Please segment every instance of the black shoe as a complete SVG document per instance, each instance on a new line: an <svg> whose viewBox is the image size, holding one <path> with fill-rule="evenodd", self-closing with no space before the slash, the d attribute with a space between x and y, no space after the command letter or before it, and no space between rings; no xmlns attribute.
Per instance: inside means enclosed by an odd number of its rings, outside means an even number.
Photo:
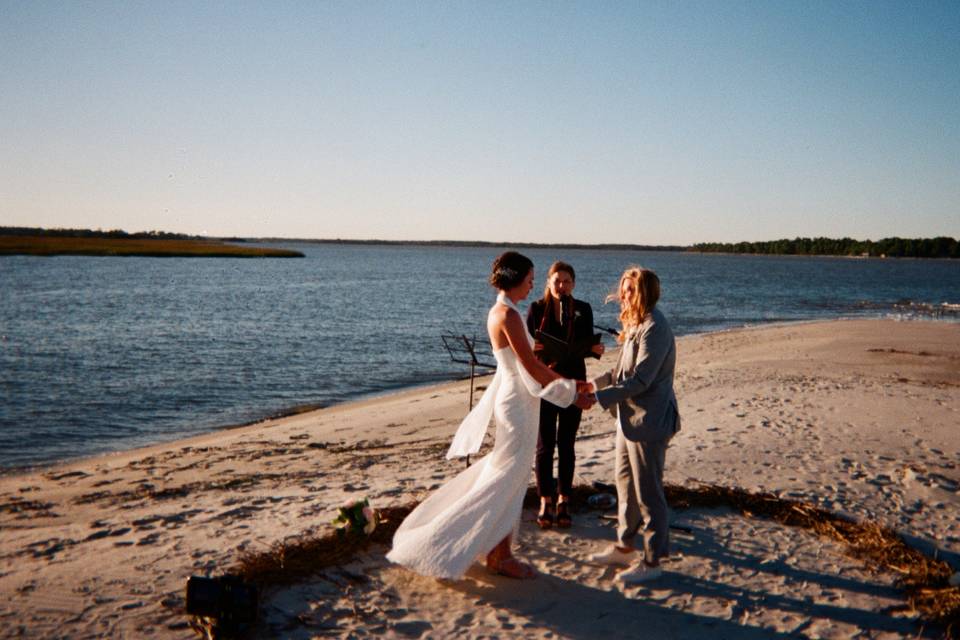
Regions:
<svg viewBox="0 0 960 640"><path fill-rule="evenodd" d="M557 503L556 508L556 524L558 528L570 528L572 525L572 518L569 511L569 503L565 501Z"/></svg>
<svg viewBox="0 0 960 640"><path fill-rule="evenodd" d="M545 530L553 527L554 523L554 508L552 503L542 505L541 510L537 517L537 523L540 528Z"/></svg>

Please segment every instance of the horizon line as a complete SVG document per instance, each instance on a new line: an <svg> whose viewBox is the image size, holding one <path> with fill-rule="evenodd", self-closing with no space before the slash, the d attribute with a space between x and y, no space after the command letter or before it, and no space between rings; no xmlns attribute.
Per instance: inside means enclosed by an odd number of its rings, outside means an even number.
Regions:
<svg viewBox="0 0 960 640"><path fill-rule="evenodd" d="M944 239L956 242L960 240L951 236L912 237L890 236L874 240L868 238L863 240L850 237L809 236L783 237L770 240L706 241L683 244L595 243L467 240L440 239L434 240L406 239L402 240L342 238L312 238L296 237L196 234L155 230L129 232L122 229L87 229L62 227L24 227L0 225L0 236L15 230L20 232L87 233L105 234L116 233L131 235L177 235L188 238L200 238L232 242L297 242L321 244L370 244L424 246L465 246L613 250L687 251L702 245L754 245L805 240L826 240L834 242L847 240L858 243L878 243L893 239L917 241Z"/></svg>

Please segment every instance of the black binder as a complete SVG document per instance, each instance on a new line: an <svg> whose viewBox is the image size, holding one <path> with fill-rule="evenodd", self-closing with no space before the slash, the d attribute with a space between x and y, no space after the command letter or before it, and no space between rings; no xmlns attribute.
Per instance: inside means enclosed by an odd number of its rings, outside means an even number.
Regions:
<svg viewBox="0 0 960 640"><path fill-rule="evenodd" d="M593 346L601 343L602 334L594 334L568 342L543 331L538 330L535 335L535 340L542 345L541 359L548 364L559 363L569 359L582 359L586 357L600 358L591 351Z"/></svg>

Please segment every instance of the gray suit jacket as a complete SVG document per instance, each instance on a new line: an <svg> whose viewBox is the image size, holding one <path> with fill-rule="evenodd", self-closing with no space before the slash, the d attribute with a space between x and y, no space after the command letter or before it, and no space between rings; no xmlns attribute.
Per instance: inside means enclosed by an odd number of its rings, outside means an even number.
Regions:
<svg viewBox="0 0 960 640"><path fill-rule="evenodd" d="M615 415L625 438L632 441L656 441L671 438L680 428L680 417L673 385L676 357L676 348L673 333L663 314L656 307L647 316L639 328L629 334L622 346L618 363L614 369L594 379L598 403Z"/></svg>

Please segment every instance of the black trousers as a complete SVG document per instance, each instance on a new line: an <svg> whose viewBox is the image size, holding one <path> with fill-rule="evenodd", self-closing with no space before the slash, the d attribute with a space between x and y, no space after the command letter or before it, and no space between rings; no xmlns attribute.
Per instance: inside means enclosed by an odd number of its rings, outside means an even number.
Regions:
<svg viewBox="0 0 960 640"><path fill-rule="evenodd" d="M559 494L571 496L575 463L574 445L582 414L582 409L572 405L566 408L561 408L546 401L541 401L538 438L535 464L537 488L540 496L554 496L557 489L553 475L553 467L554 451L557 450Z"/></svg>

